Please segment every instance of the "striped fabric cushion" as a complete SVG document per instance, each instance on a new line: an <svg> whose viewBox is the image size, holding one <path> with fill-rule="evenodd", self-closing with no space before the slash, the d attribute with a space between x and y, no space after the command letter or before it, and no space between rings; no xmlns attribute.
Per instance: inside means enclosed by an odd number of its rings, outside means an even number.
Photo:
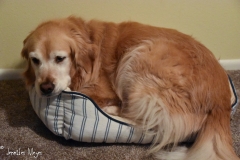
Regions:
<svg viewBox="0 0 240 160"><path fill-rule="evenodd" d="M140 143L144 144L153 142L154 136L152 135L145 135L141 129L135 128L124 122L119 121L111 117L105 113L88 97L80 93L63 91L60 95L53 97L46 98L40 97L36 93L34 86L29 92L32 105L35 111L39 117L47 127L56 135L65 137L67 139L72 139L77 141L86 142L97 142L99 143L103 142L108 143Z"/></svg>
<svg viewBox="0 0 240 160"><path fill-rule="evenodd" d="M128 124L124 122L115 119L104 112L95 104L95 102L85 95L77 92L72 92L64 91L57 96L49 97L50 98L39 97L36 93L34 86L29 92L31 102L34 110L39 117L47 127L56 135L65 137L65 139L71 139L82 142L94 142L99 143L103 142L108 143L143 143L141 144L151 143L154 139L154 135L147 135L143 133L143 131ZM232 104L232 115L236 109L237 102L237 98L235 90L233 85L230 80L230 85L232 89L233 93Z"/></svg>
<svg viewBox="0 0 240 160"><path fill-rule="evenodd" d="M231 99L232 109L231 116L232 118L236 110L237 105L239 101L236 91L235 87L230 77L229 78L229 82L231 93Z"/></svg>

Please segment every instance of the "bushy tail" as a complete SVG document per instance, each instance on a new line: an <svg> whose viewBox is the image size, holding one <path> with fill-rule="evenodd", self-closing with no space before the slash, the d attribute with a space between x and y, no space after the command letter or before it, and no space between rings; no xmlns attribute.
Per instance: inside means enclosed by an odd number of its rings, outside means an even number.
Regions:
<svg viewBox="0 0 240 160"><path fill-rule="evenodd" d="M203 126L198 135L194 144L189 150L186 155L186 160L218 160L239 160L239 159L236 155L232 146L232 142L230 126L230 110L228 115L227 113L226 115L227 111L223 111L216 109L217 111L210 113L207 118Z"/></svg>
<svg viewBox="0 0 240 160"><path fill-rule="evenodd" d="M225 115L227 111L225 111L217 110L217 111L209 113L205 121L196 138L194 143L191 147L187 149L186 147L176 147L176 148L171 151L173 152L160 151L155 153L156 158L160 159L173 160L239 160L239 159L235 153L233 148L232 145L232 141L230 127L230 114Z"/></svg>

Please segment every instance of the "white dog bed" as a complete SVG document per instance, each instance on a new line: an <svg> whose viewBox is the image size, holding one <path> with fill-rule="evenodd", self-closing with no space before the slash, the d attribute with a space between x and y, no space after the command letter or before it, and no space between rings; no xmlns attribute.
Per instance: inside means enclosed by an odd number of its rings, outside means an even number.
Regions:
<svg viewBox="0 0 240 160"><path fill-rule="evenodd" d="M120 143L151 143L154 137L150 135L144 135L142 131L136 128L132 127L128 124L126 122L120 121L110 116L104 112L97 106L95 102L85 95L75 92L67 91L63 91L60 95L47 98L39 97L35 90L34 86L29 92L32 105L35 111L39 117L48 128L55 134L59 136L62 136L66 139L72 139L77 141L86 142L93 142Z"/></svg>
<svg viewBox="0 0 240 160"><path fill-rule="evenodd" d="M126 120L120 121L107 114L100 109L95 102L85 95L76 92L68 91L64 91L57 96L46 98L42 98L37 95L34 86L29 92L31 102L34 109L36 113L43 122L53 133L66 139L72 139L77 141L86 142L95 142L99 143L103 142L110 143L140 143L144 144L153 142L154 136L152 135L145 135L143 131L128 124ZM235 111L238 101L234 87L230 79L230 87L232 91L232 116Z"/></svg>

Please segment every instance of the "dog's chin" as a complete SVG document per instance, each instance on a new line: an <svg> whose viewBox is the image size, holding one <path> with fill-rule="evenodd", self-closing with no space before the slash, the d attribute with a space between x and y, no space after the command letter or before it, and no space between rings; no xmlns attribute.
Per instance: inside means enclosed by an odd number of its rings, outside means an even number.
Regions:
<svg viewBox="0 0 240 160"><path fill-rule="evenodd" d="M57 96L62 92L60 90L59 92L55 92L48 94L43 94L42 92L40 96L44 98L44 97L47 98Z"/></svg>

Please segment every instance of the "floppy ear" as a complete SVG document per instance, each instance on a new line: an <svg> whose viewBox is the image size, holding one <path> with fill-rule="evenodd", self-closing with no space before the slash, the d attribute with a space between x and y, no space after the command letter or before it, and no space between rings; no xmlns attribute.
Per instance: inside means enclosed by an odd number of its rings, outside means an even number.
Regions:
<svg viewBox="0 0 240 160"><path fill-rule="evenodd" d="M34 84L36 77L35 79L35 74L33 68L32 68L30 60L28 60L27 68L26 69L23 73L22 75L23 75L24 80L27 87L28 88L34 85Z"/></svg>
<svg viewBox="0 0 240 160"><path fill-rule="evenodd" d="M81 72L80 75L81 76L83 81L88 82L93 82L98 76L99 64L99 56L98 47L91 41L87 25L85 23L82 19L78 19L70 16L69 20L70 22L68 27L69 27L72 40L71 41L72 60L73 60L76 69Z"/></svg>
<svg viewBox="0 0 240 160"><path fill-rule="evenodd" d="M29 58L28 53L28 49L25 42L27 40L25 39L23 43L23 47L21 52L21 56L26 59L28 59Z"/></svg>
<svg viewBox="0 0 240 160"><path fill-rule="evenodd" d="M80 42L75 42L74 47L71 48L72 52L73 53L71 53L74 65L77 70L80 70L82 79L86 82L93 81L97 78L98 74L98 70L97 65L99 64L99 60L96 46L93 44L89 44L84 42L78 43Z"/></svg>
<svg viewBox="0 0 240 160"><path fill-rule="evenodd" d="M26 63L28 63L25 71L24 71L22 75L23 75L24 80L27 87L31 87L34 84L35 80L35 74L33 69L31 65L31 62L29 58L29 41L28 43L29 36L24 40L23 45L24 45L22 50L21 53L22 57L25 58L28 62Z"/></svg>
<svg viewBox="0 0 240 160"><path fill-rule="evenodd" d="M28 55L29 52L30 43L29 45L30 41L30 39L29 41L31 34L32 36L32 32L24 39L23 43L23 47L21 52L21 56L26 59L30 58L29 57L29 53Z"/></svg>

